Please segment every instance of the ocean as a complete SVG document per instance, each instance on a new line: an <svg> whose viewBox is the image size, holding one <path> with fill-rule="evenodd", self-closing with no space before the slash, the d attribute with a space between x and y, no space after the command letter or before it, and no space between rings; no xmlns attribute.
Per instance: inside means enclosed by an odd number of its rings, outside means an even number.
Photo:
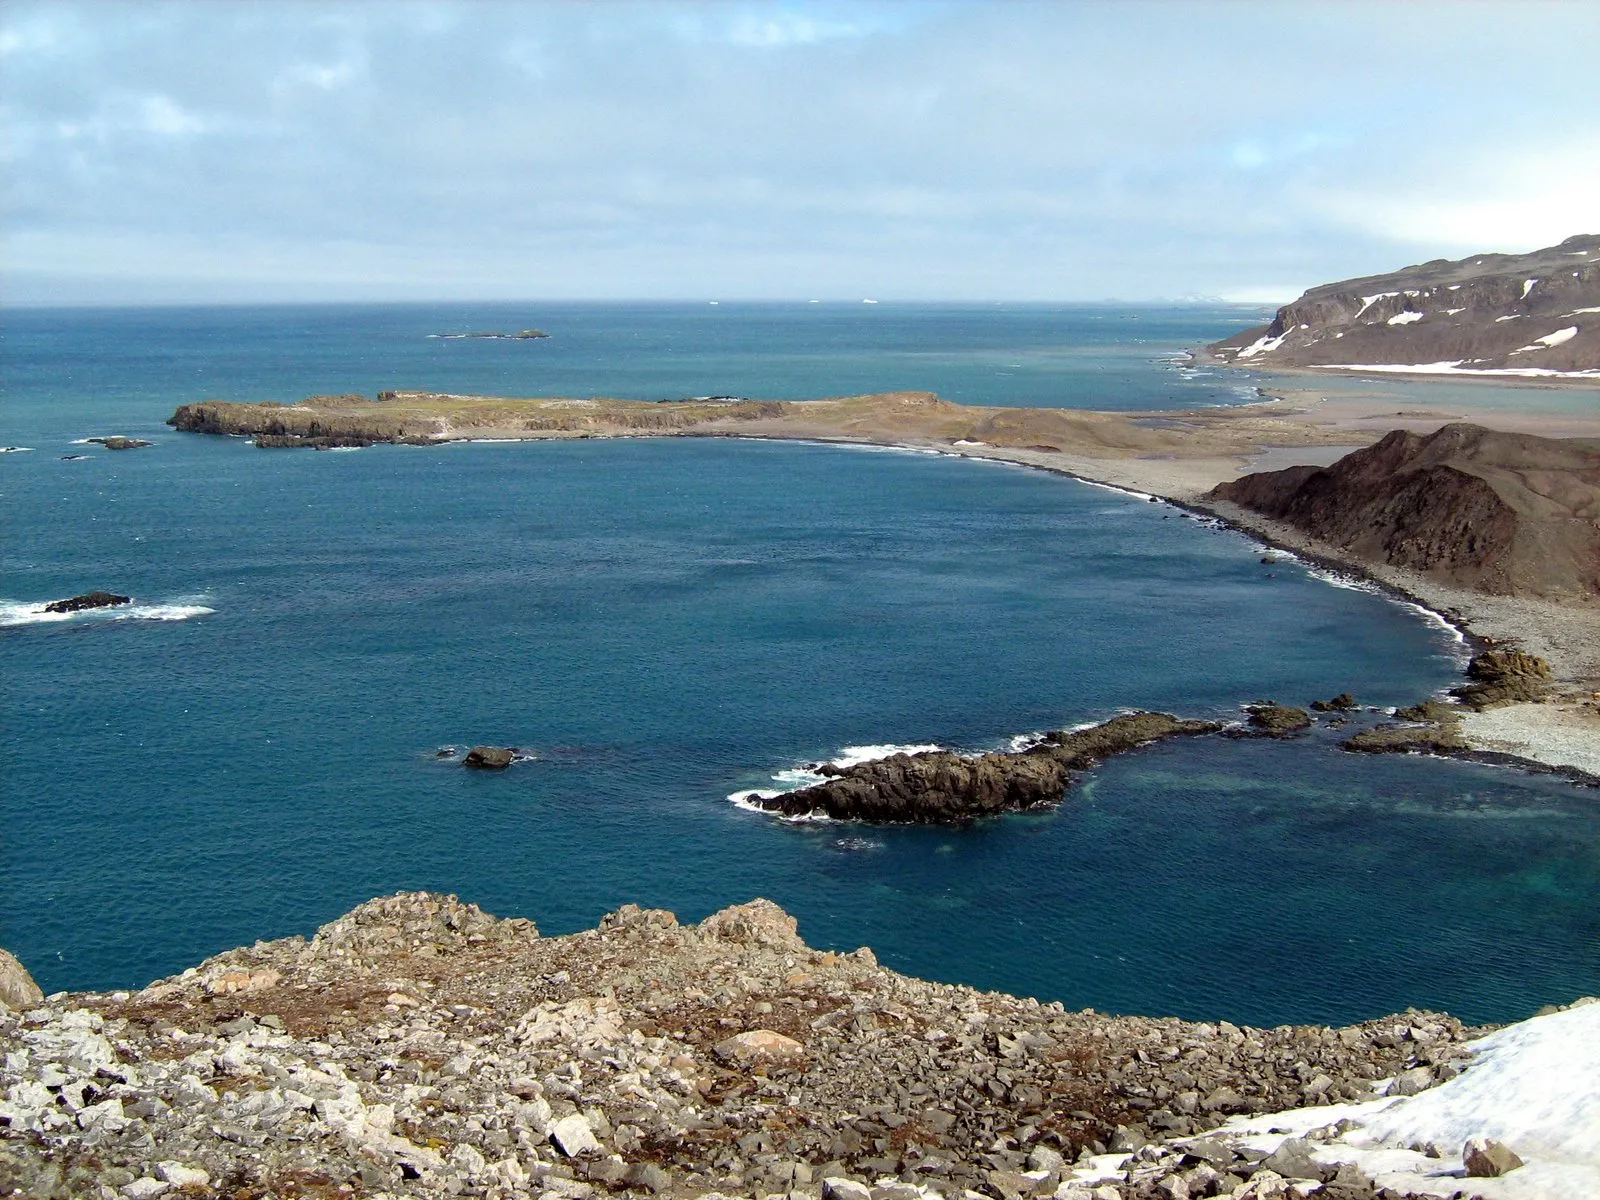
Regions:
<svg viewBox="0 0 1600 1200"><path fill-rule="evenodd" d="M393 387L530 395L797 397L922 387L964 402L1145 409L1252 401L1259 379L1182 369L1181 350L1262 319L1255 309L592 305L9 311L0 316L4 443L32 449L2 456L0 938L49 989L135 987L232 945L311 930L368 897L405 888L440 889L562 934L625 902L672 908L686 921L762 894L789 908L816 947L871 945L888 966L928 977L1121 1011L1264 1023L1359 1020L1416 1004L1498 1022L1593 991L1600 980L1600 811L1594 791L1511 768L1342 753L1330 732L1284 743L1210 738L1165 744L1097 767L1057 810L946 830L781 822L730 801L818 762L924 743L974 751L1140 706L1229 718L1257 698L1300 704L1348 690L1370 706L1412 703L1459 678L1462 646L1428 615L1287 560L1267 565L1250 539L1159 503L1025 469L923 453L735 440L624 440L268 453L239 440L176 434L162 424L177 404L201 398L268 399ZM46 621L40 603L100 587L133 595L131 608ZM525 758L502 775L468 772L438 751L479 742L519 746ZM430 333L537 326L552 337L528 342L429 338ZM110 453L80 440L113 433L152 438L150 449Z"/></svg>

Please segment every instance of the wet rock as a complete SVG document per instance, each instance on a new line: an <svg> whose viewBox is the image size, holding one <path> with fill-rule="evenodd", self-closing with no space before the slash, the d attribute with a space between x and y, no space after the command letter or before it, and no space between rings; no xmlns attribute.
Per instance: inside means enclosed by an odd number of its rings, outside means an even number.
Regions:
<svg viewBox="0 0 1600 1200"><path fill-rule="evenodd" d="M1313 700L1309 706L1312 711L1321 712L1348 712L1359 709L1359 704L1351 694L1343 692L1329 700Z"/></svg>
<svg viewBox="0 0 1600 1200"><path fill-rule="evenodd" d="M1309 714L1303 709L1267 702L1246 706L1247 728L1243 733L1248 736L1260 736L1276 738L1286 737L1310 727L1311 721Z"/></svg>
<svg viewBox="0 0 1600 1200"><path fill-rule="evenodd" d="M95 591L66 599L48 602L43 609L48 613L69 613L128 604L132 601L129 596L100 591Z"/></svg>
<svg viewBox="0 0 1600 1200"><path fill-rule="evenodd" d="M1463 1162L1468 1176L1484 1178L1501 1176L1524 1165L1522 1159L1504 1143L1484 1137L1468 1139L1463 1150Z"/></svg>
<svg viewBox="0 0 1600 1200"><path fill-rule="evenodd" d="M993 753L970 757L944 751L897 755L840 769L821 784L769 797L752 797L751 804L789 817L821 813L837 819L883 822L962 823L982 817L1058 804L1076 773L1104 759L1165 738L1216 732L1221 726L1214 722L1181 720L1169 714L1142 712L1120 716L1086 730L1049 733L1041 743L1021 753Z"/></svg>
<svg viewBox="0 0 1600 1200"><path fill-rule="evenodd" d="M484 770L502 770L509 767L515 759L515 748L479 745L471 748L463 760L462 765L468 768Z"/></svg>
<svg viewBox="0 0 1600 1200"><path fill-rule="evenodd" d="M94 437L86 439L87 442L102 445L106 450L118 451L144 448L152 445L151 441L117 435L103 437Z"/></svg>

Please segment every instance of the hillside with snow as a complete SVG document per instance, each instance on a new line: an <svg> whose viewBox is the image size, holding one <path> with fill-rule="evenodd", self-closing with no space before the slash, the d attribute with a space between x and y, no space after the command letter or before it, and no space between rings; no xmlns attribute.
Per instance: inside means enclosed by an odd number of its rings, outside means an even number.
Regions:
<svg viewBox="0 0 1600 1200"><path fill-rule="evenodd" d="M1423 374L1592 379L1600 383L1600 235L1578 235L1552 247L1521 255L1483 254L1456 261L1436 260L1395 272L1318 286L1278 311L1271 325L1248 330L1208 347L1222 361L1265 369L1357 370Z"/></svg>

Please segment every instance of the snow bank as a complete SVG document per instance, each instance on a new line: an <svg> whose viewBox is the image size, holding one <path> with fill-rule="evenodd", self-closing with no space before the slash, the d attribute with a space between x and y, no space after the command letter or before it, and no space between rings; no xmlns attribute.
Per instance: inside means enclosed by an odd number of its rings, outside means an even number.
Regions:
<svg viewBox="0 0 1600 1200"><path fill-rule="evenodd" d="M1481 1133L1507 1143L1526 1160L1551 1159L1595 1167L1600 1195L1600 1003L1592 1002L1507 1027L1475 1044L1473 1064L1457 1079L1400 1101L1367 1121L1366 1134L1385 1142L1431 1141L1456 1156L1467 1139Z"/></svg>
<svg viewBox="0 0 1600 1200"><path fill-rule="evenodd" d="M1407 310L1388 318L1386 325L1403 325L1422 320L1425 314Z"/></svg>
<svg viewBox="0 0 1600 1200"><path fill-rule="evenodd" d="M1487 1200L1575 1200L1579 1197L1600 1197L1600 1002L1591 999L1505 1028L1467 1047L1474 1055L1463 1073L1450 1081L1408 1097L1236 1118L1216 1132L1227 1138L1271 1153L1288 1137L1302 1137L1344 1120L1355 1124L1342 1135L1311 1143L1318 1161L1355 1163L1380 1186L1446 1197L1464 1189ZM1506 1143L1526 1164L1498 1178L1465 1178L1462 1153L1466 1140L1481 1135ZM1439 1158L1409 1148L1433 1144Z"/></svg>

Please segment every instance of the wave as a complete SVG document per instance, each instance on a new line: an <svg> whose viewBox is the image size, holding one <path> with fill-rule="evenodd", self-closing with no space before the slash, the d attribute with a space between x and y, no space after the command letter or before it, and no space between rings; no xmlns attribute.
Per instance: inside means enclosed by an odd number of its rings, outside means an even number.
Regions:
<svg viewBox="0 0 1600 1200"><path fill-rule="evenodd" d="M4 446L0 448L0 453L7 453L30 452L35 448L23 446Z"/></svg>
<svg viewBox="0 0 1600 1200"><path fill-rule="evenodd" d="M746 789L729 794L726 798L736 806L751 811L774 815L751 802L756 798L767 799L821 783L827 778L813 769L817 764L781 769L770 776L774 787L763 789ZM938 744L872 744L842 747L837 757L827 760L829 765L842 769L885 758L901 753L912 754L942 750ZM785 820L829 820L824 816L814 814Z"/></svg>
<svg viewBox="0 0 1600 1200"><path fill-rule="evenodd" d="M133 604L63 613L45 611L48 601L30 602L0 599L0 628L72 622L85 624L129 620L180 621L213 614L216 610L206 605L194 603L169 603Z"/></svg>

